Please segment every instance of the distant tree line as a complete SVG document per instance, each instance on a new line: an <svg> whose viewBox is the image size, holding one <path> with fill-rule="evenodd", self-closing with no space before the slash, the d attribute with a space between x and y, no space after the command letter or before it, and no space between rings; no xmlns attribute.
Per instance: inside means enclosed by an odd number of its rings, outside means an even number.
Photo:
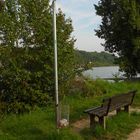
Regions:
<svg viewBox="0 0 140 140"><path fill-rule="evenodd" d="M79 68L81 67L87 69L92 68L90 67L101 66L111 66L116 65L115 63L115 59L118 58L114 55L110 54L106 52L99 52L101 53L95 52L89 52L78 50L75 51L75 56L76 64Z"/></svg>

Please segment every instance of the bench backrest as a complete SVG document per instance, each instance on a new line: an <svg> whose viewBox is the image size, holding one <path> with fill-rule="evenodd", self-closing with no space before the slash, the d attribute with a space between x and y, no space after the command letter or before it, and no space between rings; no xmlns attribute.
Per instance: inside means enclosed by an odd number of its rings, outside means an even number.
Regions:
<svg viewBox="0 0 140 140"><path fill-rule="evenodd" d="M121 107L131 105L133 101L134 95L135 97L136 89L135 91L131 91L127 93L123 94L121 94L114 96L110 98L110 102L109 106L108 111L107 113L114 110L120 109Z"/></svg>
<svg viewBox="0 0 140 140"><path fill-rule="evenodd" d="M102 104L102 106L100 107L104 108L104 109L106 113L105 115L107 115L109 110L110 100L111 102L110 98L105 98L107 99L103 99Z"/></svg>

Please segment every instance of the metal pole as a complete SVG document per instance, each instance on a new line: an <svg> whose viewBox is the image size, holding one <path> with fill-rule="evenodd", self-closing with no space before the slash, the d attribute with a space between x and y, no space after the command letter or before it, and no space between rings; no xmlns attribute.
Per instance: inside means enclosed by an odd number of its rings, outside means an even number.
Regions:
<svg viewBox="0 0 140 140"><path fill-rule="evenodd" d="M56 0L53 0L53 28L54 42L54 53L55 67L55 99L56 113L56 127L59 128L59 105L58 90L58 66L57 62L58 64L57 60L58 62L57 57L57 40L56 25Z"/></svg>

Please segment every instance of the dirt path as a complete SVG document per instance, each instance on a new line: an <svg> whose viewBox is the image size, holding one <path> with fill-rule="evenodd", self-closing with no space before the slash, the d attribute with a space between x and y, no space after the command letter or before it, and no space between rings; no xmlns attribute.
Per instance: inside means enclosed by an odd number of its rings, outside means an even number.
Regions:
<svg viewBox="0 0 140 140"><path fill-rule="evenodd" d="M87 128L89 127L89 123L90 123L89 119L82 119L72 124L73 130L77 132L80 132L82 129Z"/></svg>
<svg viewBox="0 0 140 140"><path fill-rule="evenodd" d="M85 119L82 119L78 121L77 121L74 123L72 125L74 131L79 132L85 128L89 128L89 123L90 125L89 118ZM140 140L140 128L138 129L137 129L131 134L130 135L129 137L128 135L128 140L136 140ZM140 112L140 109L134 108L130 108L130 112ZM115 115L117 113L114 111L110 113L109 112L109 116ZM138 139L137 138L136 136L138 136Z"/></svg>
<svg viewBox="0 0 140 140"><path fill-rule="evenodd" d="M129 135L127 140L140 140L140 125L139 128L138 128L135 130Z"/></svg>
<svg viewBox="0 0 140 140"><path fill-rule="evenodd" d="M131 135L129 135L127 140L140 140L140 124L137 129L136 129L131 133L129 134ZM131 109L132 113L133 111L140 112L140 109Z"/></svg>

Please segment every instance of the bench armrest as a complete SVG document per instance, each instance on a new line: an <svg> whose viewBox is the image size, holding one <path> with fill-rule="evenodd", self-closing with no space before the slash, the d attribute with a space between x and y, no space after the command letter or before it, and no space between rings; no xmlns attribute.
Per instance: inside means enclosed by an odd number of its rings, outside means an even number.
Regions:
<svg viewBox="0 0 140 140"><path fill-rule="evenodd" d="M100 109L101 107L100 105L99 107L95 107L85 110L84 109L84 113L89 113L90 111L94 111Z"/></svg>

